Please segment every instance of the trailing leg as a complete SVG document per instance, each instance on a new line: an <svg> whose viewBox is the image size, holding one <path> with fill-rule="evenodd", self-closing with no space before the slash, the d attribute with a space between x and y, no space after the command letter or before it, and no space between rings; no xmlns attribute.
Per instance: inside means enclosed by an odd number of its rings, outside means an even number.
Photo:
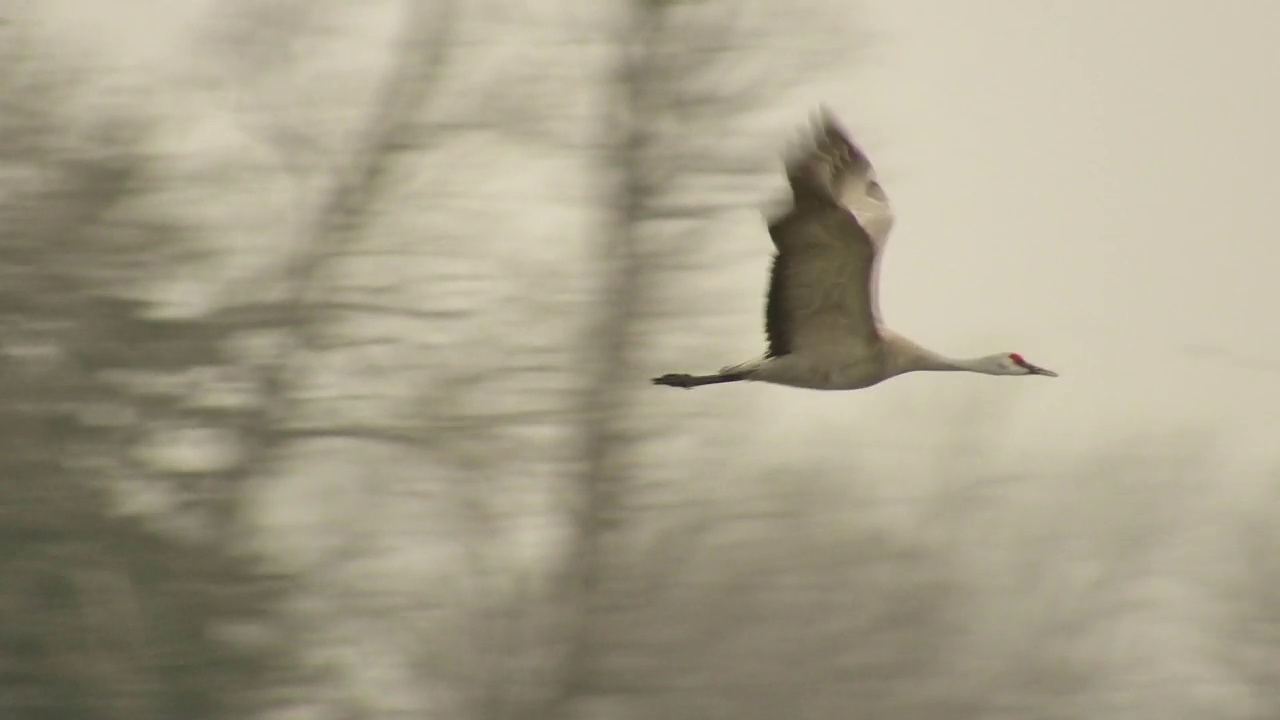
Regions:
<svg viewBox="0 0 1280 720"><path fill-rule="evenodd" d="M742 381L748 379L745 373L730 373L722 372L717 374L707 375L694 375L679 373L666 374L652 379L653 384L687 389L707 385Z"/></svg>

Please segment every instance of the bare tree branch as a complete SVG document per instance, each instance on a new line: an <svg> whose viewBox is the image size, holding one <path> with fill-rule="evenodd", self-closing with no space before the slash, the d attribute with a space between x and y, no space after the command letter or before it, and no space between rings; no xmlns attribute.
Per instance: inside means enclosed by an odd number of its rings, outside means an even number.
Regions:
<svg viewBox="0 0 1280 720"><path fill-rule="evenodd" d="M299 354L314 349L316 328L323 309L318 305L327 261L337 256L342 248L356 243L385 180L388 168L396 152L411 144L407 133L427 98L441 82L448 59L449 39L457 18L459 4L454 0L405 0L403 34L391 59L390 73L375 96L373 107L354 144L338 167L310 220L302 227L302 239L286 269L283 308L286 325L293 340L267 370L264 379L264 411L246 433L252 445L234 474L241 479L258 470L281 438L279 431L289 416L294 394L289 386ZM228 523L234 511L234 495L230 496L223 521Z"/></svg>

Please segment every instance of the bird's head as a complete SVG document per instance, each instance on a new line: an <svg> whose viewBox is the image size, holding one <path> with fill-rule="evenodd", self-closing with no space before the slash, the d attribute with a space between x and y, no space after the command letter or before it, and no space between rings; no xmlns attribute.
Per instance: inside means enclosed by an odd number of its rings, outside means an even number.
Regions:
<svg viewBox="0 0 1280 720"><path fill-rule="evenodd" d="M1038 375L1050 377L1058 377L1057 373L1033 364L1027 361L1019 353L1001 353L989 357L989 361L995 374L1008 375Z"/></svg>

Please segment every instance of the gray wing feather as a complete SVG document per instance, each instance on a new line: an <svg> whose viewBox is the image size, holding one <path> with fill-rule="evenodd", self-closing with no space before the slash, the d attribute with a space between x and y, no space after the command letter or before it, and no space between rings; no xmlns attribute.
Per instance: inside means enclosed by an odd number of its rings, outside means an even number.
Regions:
<svg viewBox="0 0 1280 720"><path fill-rule="evenodd" d="M871 163L825 110L815 121L811 139L788 155L785 167L792 191L792 207L769 223L769 231L777 250L771 273L765 313L770 356L817 350L834 343L867 345L879 341L878 256L892 224L892 215Z"/></svg>

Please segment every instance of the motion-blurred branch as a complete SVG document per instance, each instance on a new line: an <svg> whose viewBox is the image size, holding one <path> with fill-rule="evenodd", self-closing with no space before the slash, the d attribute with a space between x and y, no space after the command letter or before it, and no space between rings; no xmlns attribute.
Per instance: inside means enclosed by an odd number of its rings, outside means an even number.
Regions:
<svg viewBox="0 0 1280 720"><path fill-rule="evenodd" d="M390 59L387 74L373 100L372 107L352 146L340 156L311 215L302 225L301 236L283 274L282 310L290 340L266 370L264 380L264 404L256 425L247 429L250 448L233 474L238 481L259 470L282 437L279 430L288 424L294 400L291 384L300 355L314 351L326 263L339 255L339 251L358 243L376 198L383 189L388 170L397 152L414 142L408 132L424 102L441 82L449 59L450 36L455 26L458 3L453 0L406 0L401 37ZM226 507L228 521L235 506ZM290 151L282 146L282 155Z"/></svg>
<svg viewBox="0 0 1280 720"><path fill-rule="evenodd" d="M602 692L601 668L606 650L599 623L610 559L607 549L619 531L638 447L631 394L644 387L638 381L638 338L662 275L664 250L687 253L687 249L654 244L663 222L707 219L723 209L695 183L720 174L739 174L754 166L740 161L741 145L708 143L707 137L722 139L747 115L761 110L770 89L797 79L792 72L772 73L762 63L743 74L738 68L750 64L768 21L777 18L763 3L691 2L632 0L620 24L614 28L612 70L605 74L604 127L598 170L608 181L603 195L604 223L592 262L598 296L581 342L583 382L577 420L577 470L572 479L570 514L572 538L557 587L567 618L568 647L539 716L549 718L571 717L577 703Z"/></svg>
<svg viewBox="0 0 1280 720"><path fill-rule="evenodd" d="M650 138L645 122L651 119L650 104L654 42L667 20L665 7L643 0L629 3L629 16L618 37L620 52L610 83L605 115L605 146L600 165L611 186L605 200L607 213L595 266L600 278L598 314L588 322L582 365L586 373L579 416L580 470L572 482L570 519L573 529L562 580L557 583L565 608L569 609L567 652L539 718L572 718L574 703L593 692L599 650L595 607L603 574L605 534L616 524L625 472L623 464L625 395L633 364L631 340L648 280L639 237L646 204L653 192L647 181Z"/></svg>

